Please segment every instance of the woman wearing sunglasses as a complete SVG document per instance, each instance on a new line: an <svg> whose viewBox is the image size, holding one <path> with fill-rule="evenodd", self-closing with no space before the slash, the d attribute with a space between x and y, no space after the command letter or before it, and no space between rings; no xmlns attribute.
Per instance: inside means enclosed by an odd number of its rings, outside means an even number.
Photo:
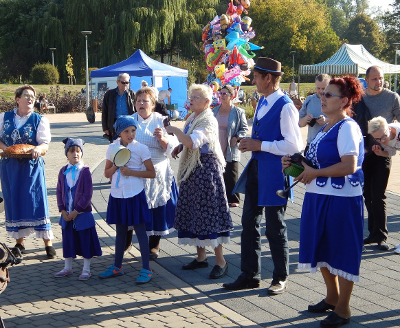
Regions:
<svg viewBox="0 0 400 328"><path fill-rule="evenodd" d="M301 216L299 262L299 269L307 269L314 273L320 268L326 286L327 294L323 300L316 304L308 307L308 312L323 313L329 310L334 310L320 323L322 327L337 327L349 323L351 314L349 304L354 282L359 281L359 271L363 246L363 198L362 194L363 174L361 168L364 155L363 136L357 123L351 118L352 114L351 107L352 103L360 100L362 95L362 88L358 80L354 77L332 78L321 97L322 113L328 117L328 123L322 128L311 142L309 150L306 156L318 169L311 168L303 162L304 171L295 179L307 184ZM281 160L285 169L289 164L290 158L286 156Z"/></svg>
<svg viewBox="0 0 400 328"><path fill-rule="evenodd" d="M230 85L225 85L220 92L221 105L213 108L213 112L218 122L219 128L219 139L226 161L226 165L224 175L223 174L228 202L230 207L238 207L239 205L240 198L238 193L231 194L238 179L238 164L240 161L240 152L238 148L238 143L240 139L246 136L248 129L247 121L244 110L234 105L233 100L235 96L235 89Z"/></svg>
<svg viewBox="0 0 400 328"><path fill-rule="evenodd" d="M45 175L45 164L42 157L47 151L51 140L50 125L48 119L34 112L34 107L36 96L35 89L30 85L23 85L15 90L15 98L17 107L10 111L0 114L0 148L4 150L8 147L17 144L29 144L35 146L32 150L30 158L24 158L2 157L1 162L1 181L5 207L6 223L6 229L9 237L16 239L16 248L25 253L24 238L32 236L43 239L47 256L50 260L55 257L56 253L51 241L53 237L49 213Z"/></svg>

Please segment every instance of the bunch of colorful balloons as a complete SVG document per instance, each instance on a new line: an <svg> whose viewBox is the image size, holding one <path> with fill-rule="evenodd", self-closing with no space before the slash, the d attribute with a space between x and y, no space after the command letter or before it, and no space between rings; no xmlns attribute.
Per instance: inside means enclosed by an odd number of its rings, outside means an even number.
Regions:
<svg viewBox="0 0 400 328"><path fill-rule="evenodd" d="M213 88L214 94L212 108L220 103L217 93L220 87L229 84L233 86L238 90L242 82L249 79L245 76L249 75L254 64L253 58L256 55L251 51L263 48L248 41L255 37L255 33L251 25L252 19L247 16L241 17L242 13L247 13L247 10L250 6L250 0L235 0L237 5L234 5L233 0L231 0L226 13L220 16L217 16L204 27L202 36L203 46L207 68L210 72L207 78L207 83Z"/></svg>

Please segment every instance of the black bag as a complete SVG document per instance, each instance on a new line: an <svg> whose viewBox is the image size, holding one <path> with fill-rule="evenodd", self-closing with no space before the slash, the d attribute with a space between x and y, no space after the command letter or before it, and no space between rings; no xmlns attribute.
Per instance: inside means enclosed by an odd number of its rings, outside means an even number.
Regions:
<svg viewBox="0 0 400 328"><path fill-rule="evenodd" d="M91 105L87 108L86 112L86 116L89 123L94 123L95 121L95 112L92 106Z"/></svg>

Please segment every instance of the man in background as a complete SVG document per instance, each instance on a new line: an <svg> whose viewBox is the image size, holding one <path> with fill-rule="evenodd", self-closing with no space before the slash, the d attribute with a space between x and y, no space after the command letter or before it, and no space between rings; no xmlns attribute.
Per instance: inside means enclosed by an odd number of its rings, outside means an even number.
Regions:
<svg viewBox="0 0 400 328"><path fill-rule="evenodd" d="M368 213L368 224L369 236L363 240L365 244L377 243L380 250L389 250L388 244L386 243L388 235L386 209L385 194L390 172L391 158L376 155L374 152L367 150L362 167L364 174L364 197L365 203ZM398 94L383 87L384 78L381 69L376 66L372 66L367 69L365 78L367 85L363 99L370 118L374 118L378 116L385 118L388 123L392 123L395 118L400 122L400 99ZM389 137L387 132L380 139ZM368 150L370 145L366 144Z"/></svg>
<svg viewBox="0 0 400 328"><path fill-rule="evenodd" d="M117 88L107 91L104 96L102 108L102 128L105 136L111 143L115 135L115 131L113 126L117 118L122 115L132 115L135 111L134 103L135 99L135 92L129 89L130 78L129 74L125 73L120 73L117 78Z"/></svg>
<svg viewBox="0 0 400 328"><path fill-rule="evenodd" d="M321 110L321 96L329 82L331 78L328 74L321 74L316 77L315 82L316 93L312 95L307 97L302 106L299 112L299 126L304 127L308 125L307 144L303 153L306 154L310 143L315 136L326 122L326 118L323 114Z"/></svg>
<svg viewBox="0 0 400 328"><path fill-rule="evenodd" d="M167 89L169 90L161 90L158 95L158 98L160 102L164 102L166 104L171 105L171 97L172 89L170 88ZM166 97L168 100L168 102L165 101Z"/></svg>

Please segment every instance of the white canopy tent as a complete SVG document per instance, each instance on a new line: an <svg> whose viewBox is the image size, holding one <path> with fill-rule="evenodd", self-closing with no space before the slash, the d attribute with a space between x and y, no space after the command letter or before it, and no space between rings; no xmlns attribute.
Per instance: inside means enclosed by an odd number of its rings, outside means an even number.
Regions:
<svg viewBox="0 0 400 328"><path fill-rule="evenodd" d="M341 47L332 57L325 61L314 65L299 65L299 75L304 74L328 74L332 75L353 74L357 76L360 74L365 74L368 67L375 65L380 67L384 74L400 73L400 65L395 65L384 62L378 59L369 53L364 46L360 44L358 45L343 44Z"/></svg>

